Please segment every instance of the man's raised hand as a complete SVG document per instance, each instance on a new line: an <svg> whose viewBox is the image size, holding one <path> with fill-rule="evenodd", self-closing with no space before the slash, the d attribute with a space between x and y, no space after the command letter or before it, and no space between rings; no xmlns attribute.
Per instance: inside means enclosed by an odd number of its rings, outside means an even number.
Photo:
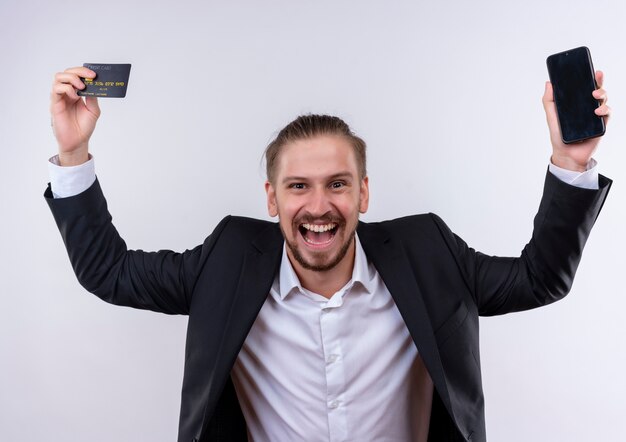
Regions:
<svg viewBox="0 0 626 442"><path fill-rule="evenodd" d="M553 147L552 163L561 168L578 171L585 171L588 163L596 149L601 137L591 138L578 143L564 144L562 140L554 101L552 83L546 82L544 95L542 100L550 133L551 142ZM603 72L597 71L595 75L598 89L594 90L592 94L594 98L600 102L600 106L595 110L595 114L604 118L606 124L610 116L611 110L607 105L607 96L606 92L603 88L604 76Z"/></svg>
<svg viewBox="0 0 626 442"><path fill-rule="evenodd" d="M52 87L50 107L53 131L58 143L60 166L70 166L82 164L88 160L88 142L95 128L100 112L97 97L88 97L84 100L77 94L77 90L82 90L85 86L80 77L93 78L97 75L86 67L75 67L56 74Z"/></svg>

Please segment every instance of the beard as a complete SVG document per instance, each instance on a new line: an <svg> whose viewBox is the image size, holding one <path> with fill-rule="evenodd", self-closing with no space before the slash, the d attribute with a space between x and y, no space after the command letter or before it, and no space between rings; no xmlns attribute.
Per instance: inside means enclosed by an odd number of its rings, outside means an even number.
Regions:
<svg viewBox="0 0 626 442"><path fill-rule="evenodd" d="M356 229L356 225L347 235L345 240L334 257L328 253L324 252L318 254L313 263L312 260L307 260L301 252L296 241L291 241L287 239L287 237L281 226L281 230L286 243L294 258L304 269L318 272L322 272L330 270L337 266L345 257L355 237ZM298 227L303 221L301 220L294 224L294 231L299 234ZM346 228L346 222L338 222L338 230ZM333 220L336 222L339 220Z"/></svg>

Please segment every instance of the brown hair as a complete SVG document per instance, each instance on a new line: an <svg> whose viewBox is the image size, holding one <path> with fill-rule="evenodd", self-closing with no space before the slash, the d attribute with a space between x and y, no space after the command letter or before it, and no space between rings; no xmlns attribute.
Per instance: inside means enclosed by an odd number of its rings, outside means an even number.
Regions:
<svg viewBox="0 0 626 442"><path fill-rule="evenodd" d="M366 144L364 140L354 134L348 125L341 119L335 116L325 115L308 114L299 116L282 129L274 140L265 148L266 172L268 181L273 184L275 183L276 166L281 149L288 143L311 138L321 135L336 135L345 137L352 145L357 163L360 180L366 176Z"/></svg>

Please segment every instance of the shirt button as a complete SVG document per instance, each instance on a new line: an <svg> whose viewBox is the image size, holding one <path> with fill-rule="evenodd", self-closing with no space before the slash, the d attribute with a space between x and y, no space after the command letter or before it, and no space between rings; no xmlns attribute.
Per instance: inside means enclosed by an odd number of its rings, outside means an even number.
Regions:
<svg viewBox="0 0 626 442"><path fill-rule="evenodd" d="M328 357L327 361L330 365L330 363L334 363L338 359L338 355L336 354L332 354Z"/></svg>
<svg viewBox="0 0 626 442"><path fill-rule="evenodd" d="M335 400L329 403L329 407L330 409L334 409L338 408L339 404L339 401Z"/></svg>

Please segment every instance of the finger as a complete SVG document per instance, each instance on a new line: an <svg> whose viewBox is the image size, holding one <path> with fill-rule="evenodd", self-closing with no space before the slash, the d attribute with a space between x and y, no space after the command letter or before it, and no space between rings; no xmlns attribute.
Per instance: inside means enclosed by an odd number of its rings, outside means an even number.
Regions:
<svg viewBox="0 0 626 442"><path fill-rule="evenodd" d="M81 98L77 95L76 91L72 85L60 83L56 83L53 88L52 99L55 103L59 101L66 97L70 99L73 103L74 102Z"/></svg>
<svg viewBox="0 0 626 442"><path fill-rule="evenodd" d="M595 114L599 116L608 117L609 117L611 113L611 109L608 105L604 104L594 110Z"/></svg>
<svg viewBox="0 0 626 442"><path fill-rule="evenodd" d="M85 101L87 109L92 113L97 116L101 115L100 114L100 110L98 101L97 97L86 97L86 101Z"/></svg>
<svg viewBox="0 0 626 442"><path fill-rule="evenodd" d="M83 82L78 75L63 72L55 74L55 83L61 83L70 84L77 89L83 89L85 86Z"/></svg>
<svg viewBox="0 0 626 442"><path fill-rule="evenodd" d="M603 71L598 70L595 74L596 82L598 88L602 88L604 81L604 75Z"/></svg>
<svg viewBox="0 0 626 442"><path fill-rule="evenodd" d="M97 74L93 71L85 67L72 67L74 68L69 68L64 71L64 72L72 74L76 74L81 77L88 78L95 78Z"/></svg>
<svg viewBox="0 0 626 442"><path fill-rule="evenodd" d="M607 95L605 90L601 88L602 89L597 89L592 92L593 97L598 100L602 102L602 103L606 103L608 99Z"/></svg>

